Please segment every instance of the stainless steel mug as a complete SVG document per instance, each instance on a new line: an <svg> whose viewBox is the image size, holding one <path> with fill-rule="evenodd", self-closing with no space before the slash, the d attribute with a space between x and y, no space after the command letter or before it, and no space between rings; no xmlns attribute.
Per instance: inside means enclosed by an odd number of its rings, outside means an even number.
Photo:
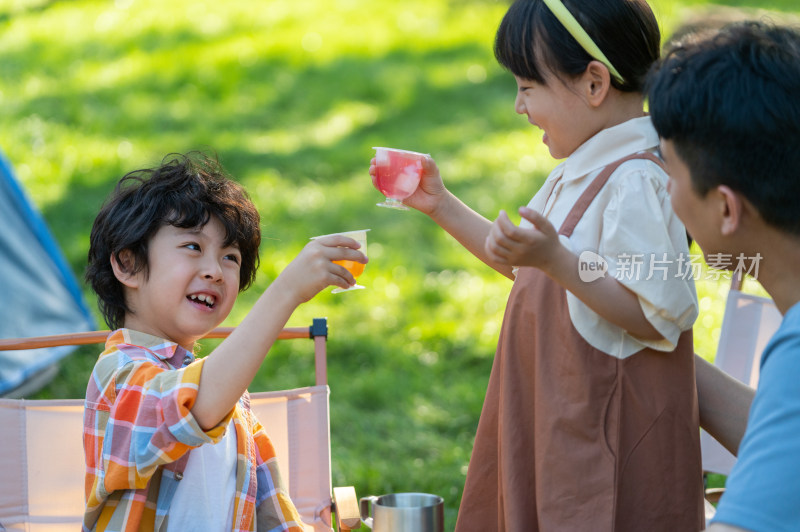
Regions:
<svg viewBox="0 0 800 532"><path fill-rule="evenodd" d="M436 495L421 493L396 493L379 496L364 497L360 499L361 521L375 532L444 532L444 502L442 497ZM370 517L370 504L372 508L372 517Z"/></svg>

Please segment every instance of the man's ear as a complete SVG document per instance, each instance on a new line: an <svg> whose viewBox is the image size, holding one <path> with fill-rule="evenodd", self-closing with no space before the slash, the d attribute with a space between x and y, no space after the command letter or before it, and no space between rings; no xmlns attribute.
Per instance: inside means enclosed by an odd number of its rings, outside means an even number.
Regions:
<svg viewBox="0 0 800 532"><path fill-rule="evenodd" d="M600 105L605 99L611 86L611 79L609 70L604 64L596 60L592 60L588 65L582 76L584 91L584 95L591 106L596 107Z"/></svg>
<svg viewBox="0 0 800 532"><path fill-rule="evenodd" d="M110 262L115 276L119 282L128 287L135 288L139 286L139 275L133 274L134 259L130 250L126 249L119 252L119 260L117 260L117 255L113 253L110 256Z"/></svg>
<svg viewBox="0 0 800 532"><path fill-rule="evenodd" d="M715 190L720 200L719 204L721 217L720 231L723 236L729 236L736 232L740 227L746 206L738 194L728 187L724 185L719 185Z"/></svg>

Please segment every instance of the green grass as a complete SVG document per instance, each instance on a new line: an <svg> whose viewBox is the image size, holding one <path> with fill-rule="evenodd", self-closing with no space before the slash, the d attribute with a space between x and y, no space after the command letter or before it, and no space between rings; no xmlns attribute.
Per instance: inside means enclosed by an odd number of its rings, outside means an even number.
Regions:
<svg viewBox="0 0 800 532"><path fill-rule="evenodd" d="M373 145L394 146L431 153L440 165L447 186L485 216L526 203L554 164L539 141L539 134L513 112L514 82L492 59L492 36L507 3L488 0L336 0L300 0L203 2L183 0L77 0L67 1L0 0L0 142L79 278L82 274L92 219L116 180L128 170L155 165L166 153L200 149L216 152L227 169L248 188L263 217L262 271L255 286L242 295L227 324L238 324L258 295L313 235L369 227L370 263L361 281L368 289L335 296L326 291L299 309L288 325L301 326L322 315L330 319L329 366L334 484L355 484L359 495L411 490L438 493L446 498L446 529L453 527L510 282L490 272L422 215L375 208L381 197L372 187L367 171ZM263 390L307 385L314 379L310 347L287 341L271 353L250 389ZM741 6L775 9L778 17L798 14L794 0L763 2L653 1L665 34L711 7L727 16ZM704 357L713 357L727 285L703 280L697 285L703 312L696 329L696 348ZM64 361L59 376L35 397L81 397L97 351L86 347Z"/></svg>

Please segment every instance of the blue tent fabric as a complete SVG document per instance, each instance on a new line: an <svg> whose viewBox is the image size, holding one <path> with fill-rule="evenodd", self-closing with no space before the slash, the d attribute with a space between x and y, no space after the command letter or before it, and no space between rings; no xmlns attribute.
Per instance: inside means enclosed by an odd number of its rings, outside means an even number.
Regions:
<svg viewBox="0 0 800 532"><path fill-rule="evenodd" d="M0 264L0 292L2 299L0 314L0 338L25 337L95 329L95 322L85 302L78 282L44 221L15 177L12 167L5 155L0 152ZM0 396L22 385L29 379L73 351L74 347L62 347L17 351L0 351Z"/></svg>

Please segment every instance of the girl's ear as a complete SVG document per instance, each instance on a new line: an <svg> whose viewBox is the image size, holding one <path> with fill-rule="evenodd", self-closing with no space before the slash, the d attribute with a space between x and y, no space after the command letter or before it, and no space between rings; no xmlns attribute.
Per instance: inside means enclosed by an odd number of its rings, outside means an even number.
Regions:
<svg viewBox="0 0 800 532"><path fill-rule="evenodd" d="M588 65L582 76L582 80L584 89L584 94L589 104L594 107L598 107L605 99L611 87L611 78L609 70L604 64L596 60L592 60Z"/></svg>
<svg viewBox="0 0 800 532"><path fill-rule="evenodd" d="M117 255L113 253L110 256L110 262L115 276L120 283L128 287L133 288L138 287L139 281L139 275L131 273L133 270L133 266L134 262L132 254L127 248L119 253L119 260L117 260Z"/></svg>

